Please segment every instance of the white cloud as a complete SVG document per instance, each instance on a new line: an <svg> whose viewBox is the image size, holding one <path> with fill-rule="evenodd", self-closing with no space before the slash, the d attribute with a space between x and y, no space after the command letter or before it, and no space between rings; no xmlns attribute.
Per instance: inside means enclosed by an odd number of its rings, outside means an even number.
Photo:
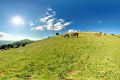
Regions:
<svg viewBox="0 0 120 80"><path fill-rule="evenodd" d="M31 21L29 22L30 26L34 26L34 23Z"/></svg>
<svg viewBox="0 0 120 80"><path fill-rule="evenodd" d="M52 8L48 8L49 11L52 11Z"/></svg>
<svg viewBox="0 0 120 80"><path fill-rule="evenodd" d="M52 30L57 31L62 29L71 24L71 22L67 22L63 19L59 19L55 18L56 12L54 11L50 8L49 7L47 14L46 12L46 16L42 18L40 18L40 23L41 21L43 25L41 25L37 27L36 27L32 30Z"/></svg>
<svg viewBox="0 0 120 80"><path fill-rule="evenodd" d="M69 32L80 32L80 30L71 29L69 30L67 31Z"/></svg>
<svg viewBox="0 0 120 80"><path fill-rule="evenodd" d="M40 31L44 30L44 27L40 26L33 28L36 30L42 30Z"/></svg>
<svg viewBox="0 0 120 80"><path fill-rule="evenodd" d="M101 22L103 21L98 21L99 24L103 23Z"/></svg>

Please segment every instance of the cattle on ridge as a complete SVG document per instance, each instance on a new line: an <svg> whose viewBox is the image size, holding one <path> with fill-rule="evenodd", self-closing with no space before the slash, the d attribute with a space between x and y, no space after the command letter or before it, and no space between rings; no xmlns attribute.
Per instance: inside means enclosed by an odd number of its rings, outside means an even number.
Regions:
<svg viewBox="0 0 120 80"><path fill-rule="evenodd" d="M101 37L102 33L103 32L101 32L95 33L96 36Z"/></svg>
<svg viewBox="0 0 120 80"><path fill-rule="evenodd" d="M61 36L63 37L79 37L79 33L77 32L72 32L70 33L66 33Z"/></svg>

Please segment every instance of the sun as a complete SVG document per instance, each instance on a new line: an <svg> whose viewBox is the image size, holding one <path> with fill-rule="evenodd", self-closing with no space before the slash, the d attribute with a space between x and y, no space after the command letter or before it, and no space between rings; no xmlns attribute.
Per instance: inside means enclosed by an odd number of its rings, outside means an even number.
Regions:
<svg viewBox="0 0 120 80"><path fill-rule="evenodd" d="M24 24L24 22L23 18L19 16L16 16L12 18L11 22L15 25L20 25Z"/></svg>

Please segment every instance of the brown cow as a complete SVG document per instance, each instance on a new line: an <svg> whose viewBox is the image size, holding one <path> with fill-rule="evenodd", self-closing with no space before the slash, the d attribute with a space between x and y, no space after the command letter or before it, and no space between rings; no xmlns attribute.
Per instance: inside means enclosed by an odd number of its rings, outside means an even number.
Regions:
<svg viewBox="0 0 120 80"><path fill-rule="evenodd" d="M102 33L103 32L98 32L100 33L95 33L96 36L101 37Z"/></svg>
<svg viewBox="0 0 120 80"><path fill-rule="evenodd" d="M65 37L69 37L71 36L67 33L66 33L62 36Z"/></svg>
<svg viewBox="0 0 120 80"><path fill-rule="evenodd" d="M75 32L70 34L71 36L72 37L76 37L74 36L78 37L79 35L79 33L78 32Z"/></svg>

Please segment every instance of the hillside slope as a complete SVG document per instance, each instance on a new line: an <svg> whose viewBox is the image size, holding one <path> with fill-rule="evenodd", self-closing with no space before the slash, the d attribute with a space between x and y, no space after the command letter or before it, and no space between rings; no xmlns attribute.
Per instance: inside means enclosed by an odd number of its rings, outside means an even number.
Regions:
<svg viewBox="0 0 120 80"><path fill-rule="evenodd" d="M87 33L79 33L79 38L72 37L70 38L64 38L60 36L48 38L40 41L35 42L31 44L21 48L8 50L4 51L0 51L0 80L119 80L120 78L120 38L118 38L112 35L107 35L97 36L93 33L89 33L85 32Z"/></svg>

